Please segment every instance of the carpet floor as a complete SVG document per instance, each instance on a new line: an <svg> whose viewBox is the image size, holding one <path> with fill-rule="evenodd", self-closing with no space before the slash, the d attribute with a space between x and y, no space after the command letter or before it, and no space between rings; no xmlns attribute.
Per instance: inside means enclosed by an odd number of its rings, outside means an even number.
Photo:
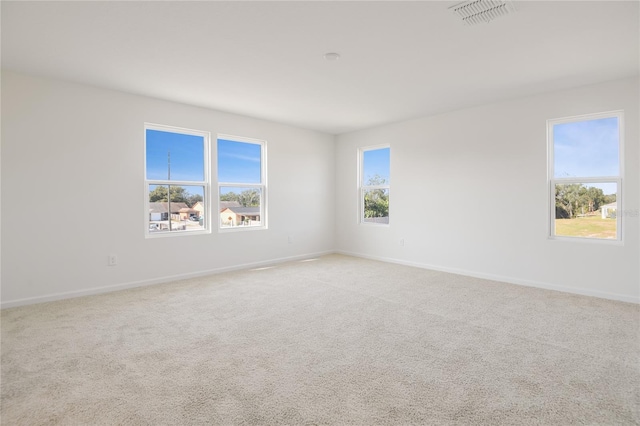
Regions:
<svg viewBox="0 0 640 426"><path fill-rule="evenodd" d="M640 305L543 290L339 255L329 255L318 259L221 274L117 292L3 310L1 314L1 424L6 425L415 425L640 425Z"/></svg>

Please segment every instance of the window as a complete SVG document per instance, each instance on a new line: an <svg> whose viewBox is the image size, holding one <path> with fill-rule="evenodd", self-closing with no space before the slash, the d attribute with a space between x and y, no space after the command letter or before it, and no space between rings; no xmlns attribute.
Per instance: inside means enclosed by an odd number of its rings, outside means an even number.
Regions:
<svg viewBox="0 0 640 426"><path fill-rule="evenodd" d="M219 202L219 229L245 229L266 228L266 142L258 140L219 135L217 143Z"/></svg>
<svg viewBox="0 0 640 426"><path fill-rule="evenodd" d="M208 160L210 134L206 132L157 125L145 124L145 232L147 236L210 232L207 206L210 190Z"/></svg>
<svg viewBox="0 0 640 426"><path fill-rule="evenodd" d="M623 114L619 111L608 113L594 114L548 121L548 129L550 224L550 237L579 238L598 240L621 240L621 216L618 212L622 206L622 153L623 141L622 132Z"/></svg>
<svg viewBox="0 0 640 426"><path fill-rule="evenodd" d="M360 150L360 217L360 223L373 224L389 224L389 218L390 174L390 147L387 146L383 147L365 148Z"/></svg>

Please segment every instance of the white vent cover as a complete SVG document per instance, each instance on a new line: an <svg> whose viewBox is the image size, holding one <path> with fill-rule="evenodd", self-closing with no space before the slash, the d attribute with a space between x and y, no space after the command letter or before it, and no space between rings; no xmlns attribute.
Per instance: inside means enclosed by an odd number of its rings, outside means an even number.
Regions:
<svg viewBox="0 0 640 426"><path fill-rule="evenodd" d="M449 8L454 12L468 25L473 25L481 23L487 23L492 20L516 11L515 7L511 1L507 0L473 0L458 4Z"/></svg>

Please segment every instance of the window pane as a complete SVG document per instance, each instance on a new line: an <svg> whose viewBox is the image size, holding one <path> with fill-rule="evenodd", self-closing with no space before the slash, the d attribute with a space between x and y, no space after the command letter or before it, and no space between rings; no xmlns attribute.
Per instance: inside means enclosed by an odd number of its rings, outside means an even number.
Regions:
<svg viewBox="0 0 640 426"><path fill-rule="evenodd" d="M363 185L375 185L390 184L390 148L381 148L383 149L368 150L363 152Z"/></svg>
<svg viewBox="0 0 640 426"><path fill-rule="evenodd" d="M554 177L558 178L573 177L608 176L619 176L619 129L617 117L606 118L558 124L553 125Z"/></svg>
<svg viewBox="0 0 640 426"><path fill-rule="evenodd" d="M555 235L560 236L581 237L603 239L617 239L617 183L573 183L571 184L555 184Z"/></svg>
<svg viewBox="0 0 640 426"><path fill-rule="evenodd" d="M148 180L171 180L194 181L204 181L204 138L200 136L146 129L146 175Z"/></svg>
<svg viewBox="0 0 640 426"><path fill-rule="evenodd" d="M389 223L389 189L372 189L363 191L364 203L364 222L371 223Z"/></svg>
<svg viewBox="0 0 640 426"><path fill-rule="evenodd" d="M230 183L261 183L261 145L253 143L241 142L219 139L217 152L218 160L218 181Z"/></svg>
<svg viewBox="0 0 640 426"><path fill-rule="evenodd" d="M226 187L222 186L220 189L220 207L219 205L220 226L224 228L262 226L261 207L262 194L260 188L252 187Z"/></svg>
<svg viewBox="0 0 640 426"><path fill-rule="evenodd" d="M204 197L204 186L149 185L149 232L190 231L206 229L204 221L206 216Z"/></svg>

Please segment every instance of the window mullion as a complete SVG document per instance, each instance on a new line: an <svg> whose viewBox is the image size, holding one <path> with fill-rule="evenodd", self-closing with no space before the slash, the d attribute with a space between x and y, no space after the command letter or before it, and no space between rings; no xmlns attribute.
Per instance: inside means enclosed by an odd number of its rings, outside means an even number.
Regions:
<svg viewBox="0 0 640 426"><path fill-rule="evenodd" d="M184 235L185 231L189 233L210 232L210 205L211 199L209 154L210 136L208 132L154 124L145 123L145 236L150 237ZM157 193L167 201L150 201L153 186L155 192L157 188L164 188L165 194ZM173 197L172 188L183 188L180 194L184 197L179 201ZM188 210L180 206L180 211L174 210L174 205L184 203ZM175 175L184 178L179 180L169 178ZM156 179L149 177L161 177Z"/></svg>
<svg viewBox="0 0 640 426"><path fill-rule="evenodd" d="M218 175L218 207L225 203L225 207L222 211L218 210L218 230L261 229L266 228L267 207L266 202L266 142L261 140L223 135L219 134L217 147ZM236 194L221 201L224 196L231 193Z"/></svg>
<svg viewBox="0 0 640 426"><path fill-rule="evenodd" d="M547 120L548 154L548 163L550 238L589 239L599 241L610 240L621 241L623 222L620 212L623 206L623 190L622 186L623 174L623 111L609 112L557 119ZM564 175L556 178L556 173Z"/></svg>

